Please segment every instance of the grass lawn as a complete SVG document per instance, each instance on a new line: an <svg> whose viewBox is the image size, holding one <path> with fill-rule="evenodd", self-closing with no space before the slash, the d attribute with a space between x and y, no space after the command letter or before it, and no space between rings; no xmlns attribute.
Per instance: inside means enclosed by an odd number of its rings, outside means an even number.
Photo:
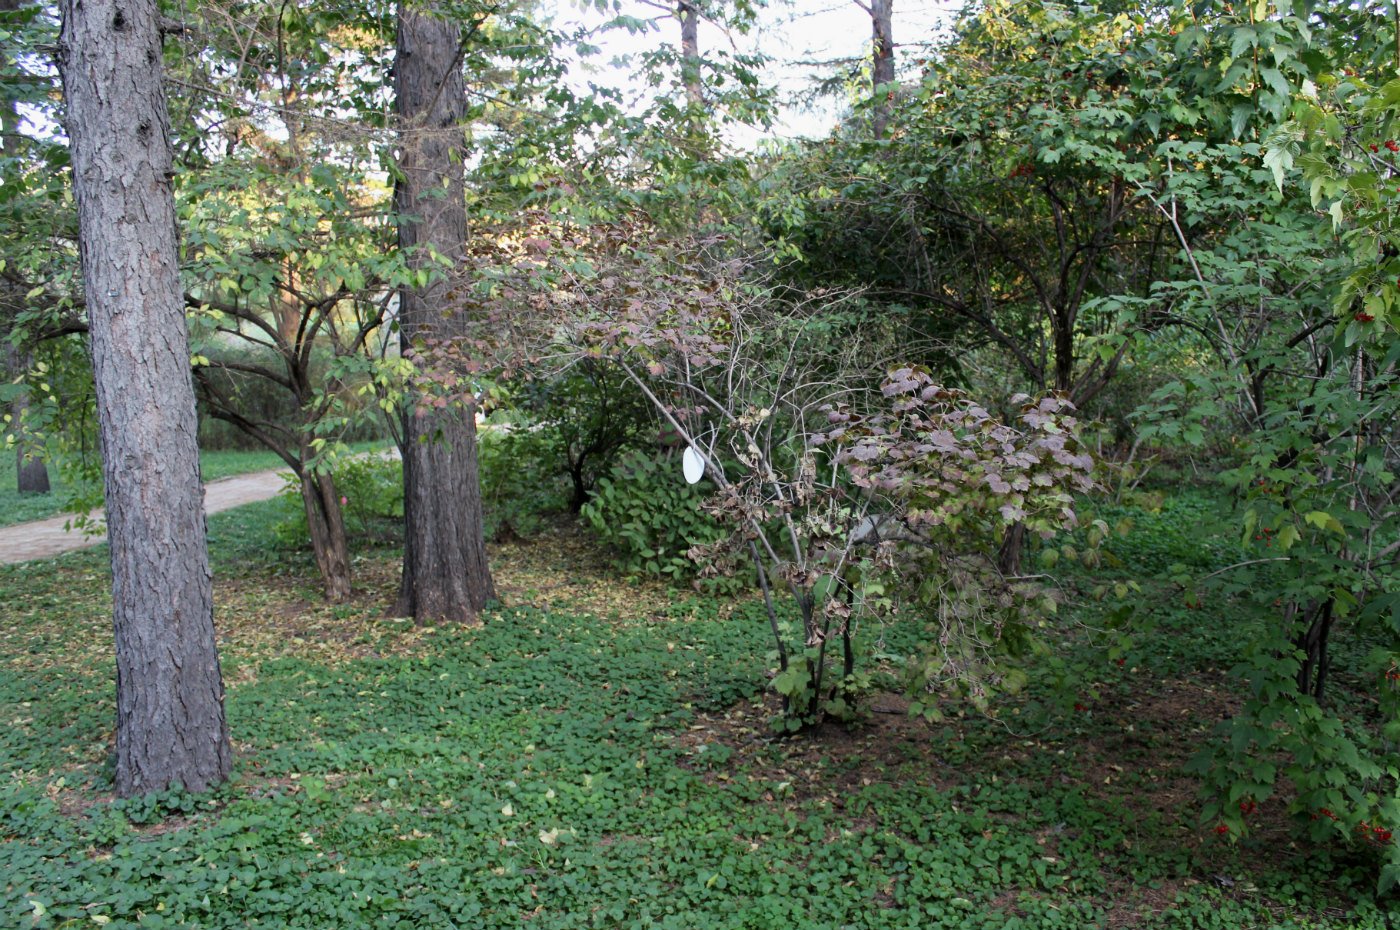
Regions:
<svg viewBox="0 0 1400 930"><path fill-rule="evenodd" d="M106 760L112 738L113 696L105 548L0 570L0 762L0 927L789 928L1388 927L1396 901L1374 899L1375 861L1367 849L1313 846L1294 838L1281 798L1261 803L1255 833L1233 844L1198 822L1197 784L1182 764L1238 700L1227 677L1231 617L1176 607L1168 597L1147 597L1156 630L1139 638L1120 666L1066 635L1065 660L1088 668L1072 709L1036 677L1026 701L995 720L973 715L936 726L908 718L896 693L873 694L868 721L778 740L765 727L775 707L764 673L765 623L754 600L719 601L616 579L599 553L572 526L556 525L530 542L494 547L493 566L505 603L478 628L421 629L380 615L398 580L396 552L365 551L355 561L357 600L334 607L320 602L312 563L264 544L274 505L265 502L210 518L221 651L237 763L233 781L209 795L113 800ZM910 631L891 628L866 634L863 651L899 652Z"/></svg>
<svg viewBox="0 0 1400 930"><path fill-rule="evenodd" d="M63 486L56 469L50 469L51 491L47 494L20 494L16 489L16 463L12 454L0 457L0 527L52 517L63 513ZM201 451L201 470L205 482L236 475L265 470L285 468L285 463L272 452L264 450ZM365 442L352 445L352 449L357 452L385 448L384 442Z"/></svg>

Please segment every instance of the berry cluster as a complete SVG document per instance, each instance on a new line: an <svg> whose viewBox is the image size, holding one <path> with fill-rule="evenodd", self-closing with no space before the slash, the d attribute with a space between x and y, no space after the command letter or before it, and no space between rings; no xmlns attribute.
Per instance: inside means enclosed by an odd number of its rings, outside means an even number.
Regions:
<svg viewBox="0 0 1400 930"><path fill-rule="evenodd" d="M1386 140L1383 144L1386 149L1393 153L1400 152L1400 144L1398 144L1393 140ZM1379 148L1376 143L1372 143L1368 146L1372 152L1378 152Z"/></svg>
<svg viewBox="0 0 1400 930"><path fill-rule="evenodd" d="M1355 320L1362 323L1374 321L1375 317L1367 313L1361 312L1356 314L1355 315Z"/></svg>
<svg viewBox="0 0 1400 930"><path fill-rule="evenodd" d="M1380 826L1372 826L1362 822L1354 828L1357 833L1363 836L1369 836L1380 842L1385 843L1390 842L1393 837L1393 832Z"/></svg>
<svg viewBox="0 0 1400 930"><path fill-rule="evenodd" d="M1257 808L1257 803L1252 799L1244 799L1238 805L1242 815L1247 817L1255 812ZM1224 835L1230 831L1229 824L1221 823L1214 828L1214 832L1218 835Z"/></svg>
<svg viewBox="0 0 1400 930"><path fill-rule="evenodd" d="M1368 836L1381 843L1388 843L1392 840L1394 835L1392 831L1378 825L1374 826L1362 821L1353 829L1357 834ZM1319 808L1317 812L1311 815L1311 819L1316 820L1320 817L1326 817L1335 822L1339 819L1334 813L1327 808Z"/></svg>

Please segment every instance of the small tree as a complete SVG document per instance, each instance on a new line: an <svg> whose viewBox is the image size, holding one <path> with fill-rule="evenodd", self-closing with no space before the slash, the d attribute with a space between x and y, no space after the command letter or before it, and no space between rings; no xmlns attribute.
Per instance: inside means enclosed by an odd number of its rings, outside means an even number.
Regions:
<svg viewBox="0 0 1400 930"><path fill-rule="evenodd" d="M386 229L351 193L361 178L323 165L310 171L303 181L253 167L205 174L198 189L187 192L186 215L191 224L185 240L192 287L186 297L195 341L194 375L205 409L275 452L292 471L300 487L313 552L328 600L343 601L351 592L350 559L339 494L331 476L334 454L345 432L391 411L406 365L386 353L383 325L394 287L416 280L400 256L387 250ZM245 388L250 379L285 395L296 412L289 420L269 414L248 403Z"/></svg>

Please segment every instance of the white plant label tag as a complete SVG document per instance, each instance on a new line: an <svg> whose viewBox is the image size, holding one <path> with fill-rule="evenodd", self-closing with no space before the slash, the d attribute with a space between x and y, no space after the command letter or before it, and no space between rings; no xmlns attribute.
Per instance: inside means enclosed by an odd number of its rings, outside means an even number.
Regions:
<svg viewBox="0 0 1400 930"><path fill-rule="evenodd" d="M692 447L688 446L684 452L682 458L683 471L685 479L688 484L696 484L703 478L705 470L705 463L700 454Z"/></svg>

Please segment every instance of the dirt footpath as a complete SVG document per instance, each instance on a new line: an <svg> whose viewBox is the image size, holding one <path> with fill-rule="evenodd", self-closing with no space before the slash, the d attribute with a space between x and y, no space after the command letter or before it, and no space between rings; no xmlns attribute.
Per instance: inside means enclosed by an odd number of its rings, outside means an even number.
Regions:
<svg viewBox="0 0 1400 930"><path fill-rule="evenodd" d="M105 533L85 537L81 529L65 531L64 524L71 519L71 514L43 520L0 528L0 565L52 557L67 552L98 545L106 540ZM207 514L217 513L240 505L273 498L284 485L278 474L288 470L280 469L239 475L208 482L205 486L205 508ZM100 521L104 515L100 509L90 515L92 519Z"/></svg>

